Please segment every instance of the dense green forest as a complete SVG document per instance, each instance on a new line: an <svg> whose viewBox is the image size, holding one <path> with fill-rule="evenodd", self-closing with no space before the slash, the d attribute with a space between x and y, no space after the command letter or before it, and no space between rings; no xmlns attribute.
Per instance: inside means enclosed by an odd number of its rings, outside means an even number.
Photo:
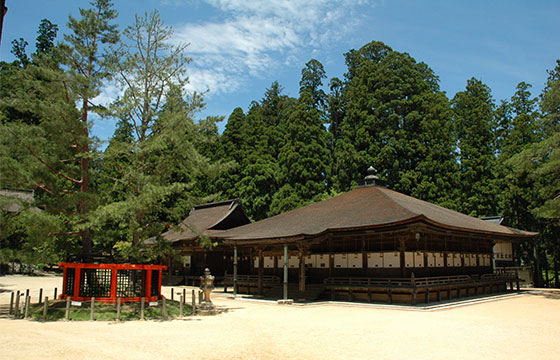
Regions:
<svg viewBox="0 0 560 360"><path fill-rule="evenodd" d="M21 202L23 212L0 212L0 263L50 264L62 260L95 260L99 255L114 261L150 261L174 251L164 243L146 249L142 240L153 237L181 221L196 203L240 197L249 216L255 221L351 190L362 179L368 166L374 166L391 189L477 217L504 214L510 226L541 233L535 243L521 245L522 262L552 271L555 285L559 285L560 253L560 60L543 71L544 91L532 95L530 83L520 82L509 99L495 101L490 88L477 78L466 79L466 87L451 98L439 88L439 78L429 66L376 40L344 54L347 70L342 79L329 79L321 63L311 58L302 69L297 99L283 94L282 85L275 81L248 109L237 108L228 116L223 134L218 132L219 117L197 118L205 103L202 94L184 93L189 59L185 45L173 45L170 40L174 31L163 23L156 11L136 17L136 22L120 32L116 25L117 14L108 0L95 0L90 9L81 9L79 18L68 18L69 34L57 40L58 26L45 19L40 24L33 54L28 54L26 39L13 40L11 49L17 61L0 63L0 189L35 189L34 203ZM90 132L92 116L117 119L117 128L105 148ZM100 106L93 101L109 80L123 91L109 106ZM15 202L13 198L0 197L0 205Z"/></svg>

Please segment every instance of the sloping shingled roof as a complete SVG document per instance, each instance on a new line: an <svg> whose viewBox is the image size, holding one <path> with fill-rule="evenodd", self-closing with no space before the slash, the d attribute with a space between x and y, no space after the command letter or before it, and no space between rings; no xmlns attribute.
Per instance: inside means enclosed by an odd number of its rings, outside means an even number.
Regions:
<svg viewBox="0 0 560 360"><path fill-rule="evenodd" d="M359 188L329 199L309 205L253 223L214 234L212 237L230 240L257 240L300 237L305 236L316 236L331 230L349 230L391 226L419 221L424 221L440 227L462 231L475 232L502 236L526 238L535 236L535 233L518 230L488 222L411 197L383 187L372 186Z"/></svg>
<svg viewBox="0 0 560 360"><path fill-rule="evenodd" d="M164 239L173 243L175 242L194 239L201 234L208 234L208 230L215 229L219 230L230 227L229 224L240 225L250 223L250 221L243 210L241 204L238 199L200 205L196 206L190 211L189 215L179 226L162 234Z"/></svg>

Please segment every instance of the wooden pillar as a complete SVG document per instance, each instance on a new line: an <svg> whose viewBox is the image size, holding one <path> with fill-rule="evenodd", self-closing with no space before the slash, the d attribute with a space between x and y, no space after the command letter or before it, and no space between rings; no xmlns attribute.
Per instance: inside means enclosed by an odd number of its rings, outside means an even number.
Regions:
<svg viewBox="0 0 560 360"><path fill-rule="evenodd" d="M67 267L64 267L63 270L63 281L62 294L64 295L68 295L66 294L67 284ZM56 300L56 294L54 297L54 300Z"/></svg>
<svg viewBox="0 0 560 360"><path fill-rule="evenodd" d="M237 246L234 246L234 250L233 267L233 294L235 298L237 294L237 283L238 267L237 269L238 263L238 257Z"/></svg>
<svg viewBox="0 0 560 360"><path fill-rule="evenodd" d="M405 278L406 276L405 257L405 240L401 238L399 241L400 247L399 249L400 253L400 261L401 277Z"/></svg>
<svg viewBox="0 0 560 360"><path fill-rule="evenodd" d="M74 289L73 297L79 297L80 283L81 274L81 270L80 268L76 268L75 270Z"/></svg>
<svg viewBox="0 0 560 360"><path fill-rule="evenodd" d="M300 270L299 283L299 291L304 293L305 289L305 283L306 279L305 270L305 255L302 247L300 247L299 250L299 266Z"/></svg>
<svg viewBox="0 0 560 360"><path fill-rule="evenodd" d="M151 293L152 275L152 271L153 270L149 269L144 271L146 271L146 291L144 295L146 297L151 297Z"/></svg>
<svg viewBox="0 0 560 360"><path fill-rule="evenodd" d="M258 273L258 293L259 295L263 295L264 291L263 287L263 283L264 263L264 258L262 248L259 248L258 251L259 262Z"/></svg>
<svg viewBox="0 0 560 360"><path fill-rule="evenodd" d="M288 245L284 243L284 263L283 268L284 268L283 289L283 299L287 301L288 295Z"/></svg>

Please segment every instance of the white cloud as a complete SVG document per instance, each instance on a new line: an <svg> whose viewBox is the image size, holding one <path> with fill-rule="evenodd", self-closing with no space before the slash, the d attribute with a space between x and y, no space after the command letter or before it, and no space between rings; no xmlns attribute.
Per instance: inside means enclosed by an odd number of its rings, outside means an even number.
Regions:
<svg viewBox="0 0 560 360"><path fill-rule="evenodd" d="M214 93L230 93L247 83L249 77L259 77L274 71L280 67L309 60L309 56L320 49L329 47L333 41L344 39L363 19L359 8L365 5L372 6L372 0L339 1L331 0L207 0L205 1L220 11L224 20L197 24L183 24L175 28L175 41L191 43L188 49L195 61L191 65L191 83L188 88L200 91L210 89Z"/></svg>

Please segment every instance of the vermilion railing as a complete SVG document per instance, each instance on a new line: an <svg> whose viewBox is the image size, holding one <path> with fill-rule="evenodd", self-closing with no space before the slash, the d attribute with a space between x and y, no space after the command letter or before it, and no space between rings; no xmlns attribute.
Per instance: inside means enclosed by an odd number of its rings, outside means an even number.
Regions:
<svg viewBox="0 0 560 360"><path fill-rule="evenodd" d="M96 301L107 302L116 302L118 297L124 302L139 301L143 298L147 301L156 301L161 298L161 291L162 271L168 268L163 265L114 264L61 263L60 263L59 267L63 268L63 289L59 299L65 299L70 296L72 300L81 301L86 301L95 296Z"/></svg>

